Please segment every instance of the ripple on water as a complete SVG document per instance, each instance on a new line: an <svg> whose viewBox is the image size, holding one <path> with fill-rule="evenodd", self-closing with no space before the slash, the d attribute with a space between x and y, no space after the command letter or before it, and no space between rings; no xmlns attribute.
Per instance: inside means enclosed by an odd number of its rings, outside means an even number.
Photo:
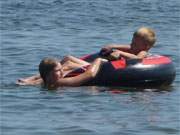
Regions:
<svg viewBox="0 0 180 135"><path fill-rule="evenodd" d="M1 48L2 56L0 62L1 66L1 82L0 87L1 105L1 118L0 120L2 133L9 135L13 134L16 135L57 135L67 135L73 134L82 135L122 135L145 135L178 134L179 132L179 77L180 75L178 46L180 36L179 31L179 0L167 1L148 0L139 2L138 0L130 1L117 1L119 0L109 1L105 0L97 1L93 0L89 1L82 0L76 1L71 0L67 1L63 0L48 0L28 1L18 0L14 1L10 0L1 0ZM156 46L151 49L150 52L170 56L175 64L176 68L176 78L171 87L165 88L127 88L127 92L125 88L99 87L79 87L75 88L67 87L60 88L56 91L49 91L39 86L19 86L15 85L15 81L19 78L29 76L38 72L38 65L40 60L47 56L54 56L60 58L68 54L79 56L99 51L102 46L112 43L130 43L134 31L141 26L146 26L151 27L156 30L157 36Z"/></svg>

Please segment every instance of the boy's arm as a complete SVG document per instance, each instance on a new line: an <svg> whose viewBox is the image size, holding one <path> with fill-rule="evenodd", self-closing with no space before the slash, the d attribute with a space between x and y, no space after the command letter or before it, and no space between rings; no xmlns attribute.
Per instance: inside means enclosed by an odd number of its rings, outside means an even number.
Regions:
<svg viewBox="0 0 180 135"><path fill-rule="evenodd" d="M128 51L130 49L130 45L126 45L116 44L111 44L109 45L108 45L102 48L102 50L106 50L107 48L107 50L112 49L117 49L123 51Z"/></svg>
<svg viewBox="0 0 180 135"><path fill-rule="evenodd" d="M121 56L129 59L142 59L147 56L147 52L146 51L142 51L136 55L131 53L126 52L118 50L114 51L111 55L117 57Z"/></svg>
<svg viewBox="0 0 180 135"><path fill-rule="evenodd" d="M99 58L95 60L88 69L89 70L85 70L87 71L79 75L78 76L65 78L59 79L56 85L58 86L56 87L61 86L79 86L84 83L94 78L98 72L101 64L102 63L102 59L100 58Z"/></svg>

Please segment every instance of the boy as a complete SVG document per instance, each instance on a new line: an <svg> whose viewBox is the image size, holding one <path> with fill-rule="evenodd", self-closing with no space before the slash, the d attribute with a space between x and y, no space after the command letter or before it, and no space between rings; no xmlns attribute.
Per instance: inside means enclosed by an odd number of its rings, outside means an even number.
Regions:
<svg viewBox="0 0 180 135"><path fill-rule="evenodd" d="M101 51L104 55L105 54L112 51L110 50L113 50L112 53L110 53L110 56L116 58L116 59L120 57L120 56L129 59L142 59L146 57L150 48L153 47L154 44L156 40L155 34L154 30L151 29L146 27L142 27L138 29L133 35L132 41L130 45L118 45L114 44L106 46L101 49Z"/></svg>

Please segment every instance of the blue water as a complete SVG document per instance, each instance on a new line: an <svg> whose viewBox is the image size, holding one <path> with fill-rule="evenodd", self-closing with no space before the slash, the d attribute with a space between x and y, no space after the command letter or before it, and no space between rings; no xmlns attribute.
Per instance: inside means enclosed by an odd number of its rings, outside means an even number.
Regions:
<svg viewBox="0 0 180 135"><path fill-rule="evenodd" d="M3 135L170 135L178 135L180 132L180 111L179 107L180 103L179 96L180 98L180 68L179 64L180 40L180 0L163 1L155 0L128 0L124 1L116 0L44 0L33 0L29 1L23 0L0 0L0 36L1 54L0 63L1 67L0 102L0 133ZM158 40L155 47L151 49L151 53L166 55L171 56L176 68L176 79L170 87L148 89L132 88L94 87L62 87L55 91L49 91L38 86L19 86L15 85L15 81L19 78L29 76L38 72L38 66L39 62L43 57L52 56L61 58L65 55L70 54L78 57L87 54L98 51L103 46L110 43L130 43L134 31L141 26L147 26L156 30ZM125 90L130 90L129 92L113 93L112 90ZM136 90L139 92L132 92L131 90Z"/></svg>

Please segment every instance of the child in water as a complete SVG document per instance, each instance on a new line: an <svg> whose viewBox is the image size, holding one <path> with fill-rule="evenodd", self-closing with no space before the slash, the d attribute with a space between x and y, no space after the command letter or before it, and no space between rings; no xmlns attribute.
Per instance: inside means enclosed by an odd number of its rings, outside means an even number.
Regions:
<svg viewBox="0 0 180 135"><path fill-rule="evenodd" d="M85 71L86 69L87 68L83 68L88 66L91 64L87 62L78 58L68 55L70 56L63 57L65 58L61 61L58 62L61 64L61 71L63 71L62 77L65 77L69 73L77 69L78 68L80 68ZM20 85L35 85L42 84L43 82L43 80L40 74L36 74L38 75L34 75L30 77L18 79L17 84Z"/></svg>
<svg viewBox="0 0 180 135"><path fill-rule="evenodd" d="M62 68L62 64L57 60L52 58L46 58L42 60L39 65L39 69L40 75L43 80L45 86L49 89L53 89L57 88L61 86L80 86L87 82L88 81L93 79L97 74L101 64L104 60L102 58L98 58L93 61L84 72L79 75L72 77L64 77L64 72Z"/></svg>
<svg viewBox="0 0 180 135"><path fill-rule="evenodd" d="M141 59L145 58L148 54L149 49L153 46L156 40L156 38L154 30L151 29L146 27L141 27L135 32L134 32L131 44L129 45L120 45L114 44L106 46L101 49L102 54L106 54L110 53L109 55L112 57L116 58L116 59L120 57L120 56L125 58L128 59Z"/></svg>

